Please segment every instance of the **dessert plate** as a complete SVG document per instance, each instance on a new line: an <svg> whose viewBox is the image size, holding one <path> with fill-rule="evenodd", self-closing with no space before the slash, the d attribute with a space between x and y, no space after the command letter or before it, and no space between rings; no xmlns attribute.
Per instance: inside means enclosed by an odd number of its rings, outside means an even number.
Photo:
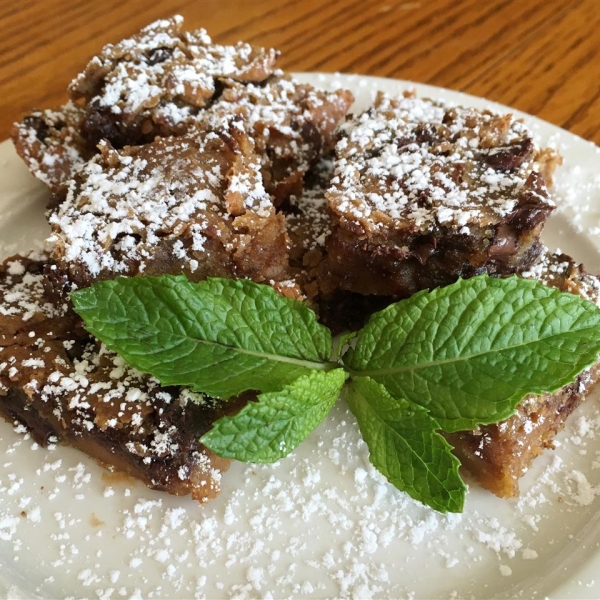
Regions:
<svg viewBox="0 0 600 600"><path fill-rule="evenodd" d="M8 423L0 422L0 597L187 598L378 597L413 598L600 598L600 414L597 393L575 412L558 438L558 449L542 455L521 481L522 498L505 502L472 485L463 515L441 515L415 502L393 488L370 465L355 422L342 403L293 455L273 465L251 466L237 463L224 475L222 496L206 506L149 490L136 481L107 472L83 454L65 447L42 449ZM595 272L600 272L600 154L598 147L534 117L523 115L541 144L556 145L566 161L555 177L560 206L546 226L544 241L552 248L559 247ZM30 176L8 141L0 145L0 258L41 243L48 231L43 214L47 191ZM378 89L395 94L414 87L420 95L478 107L490 106L489 101L442 89L395 80L348 75L300 74L298 78L322 88L347 87L355 93L357 111L368 106Z"/></svg>

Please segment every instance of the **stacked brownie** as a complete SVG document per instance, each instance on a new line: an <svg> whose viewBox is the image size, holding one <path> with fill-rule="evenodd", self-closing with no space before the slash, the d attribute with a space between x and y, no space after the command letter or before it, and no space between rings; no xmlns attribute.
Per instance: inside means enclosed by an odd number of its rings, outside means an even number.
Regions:
<svg viewBox="0 0 600 600"><path fill-rule="evenodd" d="M525 124L509 115L450 106L408 94L394 99L380 94L373 107L338 127L353 100L349 91L324 92L295 81L275 68L278 52L241 43L234 46L215 45L204 31L185 32L179 17L151 24L134 37L104 48L69 86L70 102L59 109L34 112L14 127L13 137L17 150L32 172L54 192L48 215L52 229L50 257L12 258L0 269L0 377L1 413L26 423L41 444L53 436L137 477L152 487L205 500L217 493L220 471L228 466L196 441L225 410L210 400L179 389L161 387L157 381L134 370L88 335L68 305L68 291L111 277L183 273L194 282L212 276L247 278L273 286L280 294L304 300L320 311L321 320L338 330L357 324L375 310L418 291L482 273L500 276L520 274L597 301L598 282L566 257L548 255L538 238L554 205L548 188L559 158L551 151L537 148ZM504 423L452 436L458 452L483 485L499 495L515 495L517 478L553 436L598 377L594 367L558 394L527 398L516 415Z"/></svg>
<svg viewBox="0 0 600 600"><path fill-rule="evenodd" d="M447 285L457 279L483 273L506 275L520 271L533 264L541 249L539 236L546 220L554 207L547 188L557 159L551 152L538 150L526 125L512 117L468 108L448 107L441 103L411 96L392 98L380 94L374 106L346 125L336 148L335 172L327 196L333 219L332 234L328 241L327 269L323 284L325 293L342 290L368 295L406 297L421 289Z"/></svg>
<svg viewBox="0 0 600 600"><path fill-rule="evenodd" d="M54 110L36 111L15 126L13 137L18 151L33 173L58 193L62 192L76 169L90 157L99 142L105 141L115 148L152 142L156 138L186 135L191 131L205 129L220 131L241 127L252 136L259 151L265 187L280 202L289 190L300 193L303 175L331 144L334 130L354 99L346 90L326 93L296 82L275 68L278 52L272 49L256 48L244 43L228 46L215 45L205 31L185 32L181 16L153 23L131 38L106 46L98 56L94 57L69 86L70 103Z"/></svg>

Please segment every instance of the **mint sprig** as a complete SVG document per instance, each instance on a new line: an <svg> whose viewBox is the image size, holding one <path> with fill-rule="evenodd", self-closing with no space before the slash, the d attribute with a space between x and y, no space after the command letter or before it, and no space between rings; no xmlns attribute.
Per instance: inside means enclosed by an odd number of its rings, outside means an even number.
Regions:
<svg viewBox="0 0 600 600"><path fill-rule="evenodd" d="M218 420L201 441L219 455L249 462L273 462L288 454L315 429L334 404L347 377L351 377L346 398L370 451L372 463L397 487L439 511L461 512L466 489L458 473L459 463L438 431L454 432L507 419L528 393L552 392L572 381L581 371L596 361L600 352L600 308L582 298L520 278L497 279L481 276L411 297L373 315L365 327L337 344L342 356L334 356L331 332L317 322L316 315L302 303L279 297L272 288L243 280L212 279L192 284L183 275L107 280L71 294L73 304L89 331L136 368L154 375L165 385L182 385L224 400L250 389L262 393L234 416Z"/></svg>
<svg viewBox="0 0 600 600"><path fill-rule="evenodd" d="M494 423L508 418L527 394L552 392L571 382L577 374L597 360L600 347L600 311L597 306L577 296L544 286L534 281L515 277L502 279L479 276L430 292L422 292L376 313L355 337L355 345L343 357L346 367L381 382L392 396L401 397L426 407L446 432L474 429L481 424Z"/></svg>
<svg viewBox="0 0 600 600"><path fill-rule="evenodd" d="M211 279L193 284L183 276L165 276L158 277L124 278L96 283L91 287L72 293L71 297L75 310L83 319L88 330L111 349L119 353L131 366L155 376L162 384L186 386L217 398L227 399L248 390L276 391L314 370L327 370L338 365L327 364L332 352L332 337L329 330L318 323L314 312L298 301L280 297L272 288L246 280Z"/></svg>
<svg viewBox="0 0 600 600"><path fill-rule="evenodd" d="M404 399L391 397L385 387L368 377L354 377L348 387L345 397L351 411L355 415L363 438L369 449L371 462L396 487L441 512L462 512L466 488L458 472L460 461L451 452L451 447L438 432L440 426L428 413L426 409Z"/></svg>
<svg viewBox="0 0 600 600"><path fill-rule="evenodd" d="M201 438L201 442L219 456L236 459L244 462L267 463L274 462L286 456L298 446L325 418L337 400L348 375L342 368L327 372L314 371L299 378L279 391L260 394L255 402L250 402L234 417L224 417L215 422L212 429Z"/></svg>

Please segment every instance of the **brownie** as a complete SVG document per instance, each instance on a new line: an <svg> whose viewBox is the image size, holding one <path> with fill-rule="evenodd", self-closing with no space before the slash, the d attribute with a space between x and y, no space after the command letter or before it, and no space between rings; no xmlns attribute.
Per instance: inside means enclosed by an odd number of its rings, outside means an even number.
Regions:
<svg viewBox="0 0 600 600"><path fill-rule="evenodd" d="M419 290L449 284L457 279L483 273L506 275L530 267L540 252L539 236L547 218L554 208L548 189L552 172L559 159L551 151L538 149L525 125L510 115L499 115L490 111L448 106L443 103L407 95L394 99L380 93L373 107L346 124L336 147L335 173L327 197L333 220L332 234L327 241L328 262L323 274L323 289L331 293L340 290L400 298L406 297Z"/></svg>
<svg viewBox="0 0 600 600"><path fill-rule="evenodd" d="M103 49L68 87L72 102L53 111L34 112L13 128L13 138L18 152L35 175L50 186L58 196L55 203L63 199L65 183L82 163L93 155L97 144L105 139L115 148L152 142L156 137L179 136L198 130L227 128L234 121L255 139L266 188L278 204L293 193L300 193L304 174L332 144L334 130L354 99L349 91L324 92L294 81L274 68L278 52L271 49L255 48L242 42L228 47L213 43L205 31L183 32L183 18L175 17L151 24L136 35Z"/></svg>
<svg viewBox="0 0 600 600"><path fill-rule="evenodd" d="M224 404L176 387L162 388L158 381L129 367L123 359L89 337L74 314L52 305L43 294L43 261L14 256L0 266L0 414L10 421L19 421L27 427L36 441L43 445L53 441L69 444L87 453L102 464L112 466L141 480L150 487L178 495L191 494L196 500L205 501L218 493L221 474L230 462L217 457L201 445L198 440L224 412L234 410L237 402Z"/></svg>
<svg viewBox="0 0 600 600"><path fill-rule="evenodd" d="M72 100L83 105L85 113L82 126L82 134L93 143L105 138L116 147L152 141L156 135L164 136L182 134L188 132L190 120L202 109L210 105L222 89L221 79L226 78L237 82L258 83L267 80L274 72L278 52L273 49L256 48L241 42L231 46L215 45L204 29L190 32L183 31L183 17L177 16L170 19L159 20L142 29L139 33L118 43L105 46L99 54L91 59L85 68L70 84L69 93Z"/></svg>
<svg viewBox="0 0 600 600"><path fill-rule="evenodd" d="M255 141L257 153L260 157L266 190L272 195L277 206L291 195L301 195L304 176L318 160L332 149L337 125L347 112L353 101L353 96L349 91L339 90L328 92L317 90L310 85L298 83L287 77L273 77L263 85L248 84L244 85L232 81L227 82L219 99L198 118L197 126L216 128L232 121L243 127Z"/></svg>
<svg viewBox="0 0 600 600"><path fill-rule="evenodd" d="M513 416L501 423L479 427L478 431L451 433L447 437L464 466L473 474L479 484L501 497L515 497L519 492L518 482L535 458L547 448L553 448L553 438L564 426L566 419L577 407L600 379L600 362L580 373L574 382L551 394L531 395L524 399ZM559 252L553 254L545 250L538 261L529 271L522 273L524 277L535 279L546 285L558 288L563 291L579 295L600 305L600 279L587 273L569 257Z"/></svg>
<svg viewBox="0 0 600 600"><path fill-rule="evenodd" d="M283 215L277 213L264 187L259 164L251 139L234 126L230 131L206 132L171 138L158 138L152 143L115 150L107 143L100 145L101 152L78 171L71 183L65 200L51 216L54 269L52 280L60 286L66 281L78 287L84 287L97 280L122 276L173 274L183 273L195 282L210 276L249 278L259 282L289 280L287 247L288 242Z"/></svg>

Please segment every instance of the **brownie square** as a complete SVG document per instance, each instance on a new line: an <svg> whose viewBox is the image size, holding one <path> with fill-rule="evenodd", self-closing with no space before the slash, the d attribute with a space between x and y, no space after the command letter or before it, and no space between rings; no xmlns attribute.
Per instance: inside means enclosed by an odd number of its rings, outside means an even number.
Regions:
<svg viewBox="0 0 600 600"><path fill-rule="evenodd" d="M206 132L174 138L158 138L152 143L115 150L107 143L101 145L101 152L76 173L65 200L50 217L54 250L52 256L59 272L65 275L68 282L78 287L85 287L98 280L122 276L173 274L184 273L195 282L210 276L245 277L260 282L289 279L285 217L277 213L264 187L258 158L255 153L252 140L235 127L230 131Z"/></svg>
<svg viewBox="0 0 600 600"><path fill-rule="evenodd" d="M186 33L183 29L183 17L177 16L152 23L130 38L105 46L99 54L91 59L85 68L70 84L69 93L72 100L83 106L85 114L82 125L82 135L94 143L104 138L116 147L153 141L154 137L187 133L189 123L200 110L210 105L222 89L221 78L245 83L266 81L274 72L278 53L275 49L256 48L242 42L228 46L215 44L203 29Z"/></svg>
<svg viewBox="0 0 600 600"><path fill-rule="evenodd" d="M479 484L501 497L513 497L519 494L519 480L530 466L535 458L548 448L553 448L553 438L564 426L567 418L579 405L600 379L600 362L580 373L574 382L551 394L530 395L525 398L513 416L501 423L479 427L477 431L448 434L447 437L464 465L474 476ZM600 279L585 272L582 266L566 255L544 250L536 264L522 275L563 291L579 295L600 305Z"/></svg>
<svg viewBox="0 0 600 600"><path fill-rule="evenodd" d="M178 495L189 495L204 502L219 493L221 471L228 469L229 461L217 457L201 445L198 440L225 411L235 410L236 402L224 404L176 387L162 388L158 381L129 367L123 359L89 337L77 316L62 307L54 307L45 296L42 273L45 259L14 257L0 265L0 416L24 424L38 443L45 446L51 441L69 444L83 451L104 465L108 465L139 479L150 487Z"/></svg>
<svg viewBox="0 0 600 600"><path fill-rule="evenodd" d="M442 103L409 95L393 98L380 94L373 107L346 124L336 148L335 172L327 197L333 216L333 229L327 243L328 261L322 287L330 292L341 289L357 293L397 297L406 297L419 290L449 284L457 279L483 273L505 275L525 269L534 262L540 251L539 236L547 218L554 208L548 189L552 172L560 159L551 151L538 149L525 125L510 115L499 115L486 110L446 106Z"/></svg>

